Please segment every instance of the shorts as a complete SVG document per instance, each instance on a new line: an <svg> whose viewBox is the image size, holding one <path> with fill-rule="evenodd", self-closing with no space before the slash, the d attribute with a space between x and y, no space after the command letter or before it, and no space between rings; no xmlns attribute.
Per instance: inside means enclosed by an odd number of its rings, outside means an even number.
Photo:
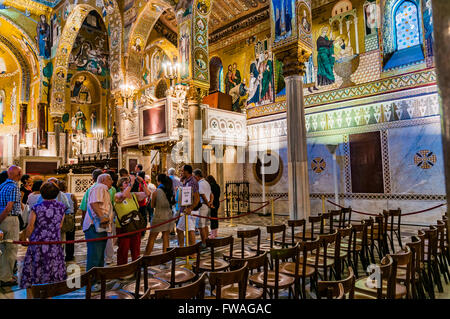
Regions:
<svg viewBox="0 0 450 319"><path fill-rule="evenodd" d="M198 215L206 217L210 217L210 209L207 205L203 204L199 210ZM209 225L209 221L211 221L207 218L204 218L198 217L199 221L198 222L198 228L202 228L210 226Z"/></svg>
<svg viewBox="0 0 450 319"><path fill-rule="evenodd" d="M188 231L195 231L197 217L189 215L188 218ZM185 231L185 218L184 214L181 214L182 217L178 220L177 229L182 230L180 231ZM194 211L193 210L192 214L198 214L198 212Z"/></svg>

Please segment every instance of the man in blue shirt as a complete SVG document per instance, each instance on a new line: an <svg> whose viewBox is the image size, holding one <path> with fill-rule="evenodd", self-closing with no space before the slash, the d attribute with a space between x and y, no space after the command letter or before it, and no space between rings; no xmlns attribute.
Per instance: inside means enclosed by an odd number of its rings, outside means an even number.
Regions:
<svg viewBox="0 0 450 319"><path fill-rule="evenodd" d="M20 181L22 174L21 168L13 165L8 170L8 179L0 185L0 231L4 233L4 240L19 240L19 221L18 217L21 213L21 200L20 189L18 183ZM11 286L17 284L17 280L14 276L14 265L16 261L18 249L18 246L10 243L2 243L0 246L0 286Z"/></svg>

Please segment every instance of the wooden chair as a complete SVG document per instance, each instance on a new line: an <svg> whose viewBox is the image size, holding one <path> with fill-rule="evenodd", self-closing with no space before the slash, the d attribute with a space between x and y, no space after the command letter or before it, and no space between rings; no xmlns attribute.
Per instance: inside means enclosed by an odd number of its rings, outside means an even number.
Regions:
<svg viewBox="0 0 450 319"><path fill-rule="evenodd" d="M334 279L340 279L341 268L339 268L340 258L340 238L337 231L331 234L327 234L319 235L320 250L319 255L318 268L317 270L321 269L323 274L323 278L319 270L318 274L322 279L326 281L334 275ZM307 264L311 266L315 266L315 259L311 256L307 263ZM335 268L336 262L338 265L338 269ZM328 278L328 272L330 273Z"/></svg>
<svg viewBox="0 0 450 319"><path fill-rule="evenodd" d="M408 299L411 299L410 291L411 291L410 287L412 279L412 253L410 248L406 246L405 248L400 251L396 253L391 255L395 261L397 266L396 277L397 282L395 296L396 294L396 299L401 299L405 297Z"/></svg>
<svg viewBox="0 0 450 319"><path fill-rule="evenodd" d="M101 288L100 295L95 296L91 299L137 299L139 295L139 286L141 271L140 273L142 257L141 257L136 260L128 264L124 265L109 267L96 267L92 268L94 275L96 280L100 281ZM126 290L114 290L106 291L106 281L109 280L122 278L130 275L134 275L136 279L134 286L134 295Z"/></svg>
<svg viewBox="0 0 450 319"><path fill-rule="evenodd" d="M280 273L293 277L298 281L300 281L299 292L299 296L304 299L306 299L306 279L309 279L310 283L310 289L312 290L313 286L317 290L316 285L318 278L319 256L320 250L320 246L319 237L314 240L308 241L302 241L298 243L298 269L297 266L297 262L283 262L280 266Z"/></svg>
<svg viewBox="0 0 450 319"><path fill-rule="evenodd" d="M198 263L194 263L194 266L197 272L206 271L221 271L227 269L230 263L221 258L215 258L215 248L229 246L229 250L231 257L233 254L233 236L229 236L224 238L206 239L206 246L209 247L211 252L210 259L206 259L202 260Z"/></svg>
<svg viewBox="0 0 450 319"><path fill-rule="evenodd" d="M250 275L259 274L262 278L262 286L267 287L268 260L267 254L269 253L265 252L261 255L244 259L234 259L234 258L230 260L230 270L235 270L241 268L246 263ZM252 285L248 284L246 288L246 294L245 299L258 299L262 298L266 299L266 290L257 288Z"/></svg>
<svg viewBox="0 0 450 319"><path fill-rule="evenodd" d="M406 245L411 251L411 292L412 298L417 299L425 299L425 295L423 285L424 285L422 275L421 269L423 264L423 260L421 260L421 256L422 242L417 236L411 236L411 242L406 243ZM405 267L400 265L397 272L397 278L403 279L403 276L406 276L406 271Z"/></svg>
<svg viewBox="0 0 450 319"><path fill-rule="evenodd" d="M197 279L198 277L197 273L189 269L185 267L176 266L173 272L173 268L166 270L157 273L153 276L160 279L174 284L174 286L182 285L183 284ZM184 258L195 254L196 258L196 262L198 265L200 261L201 247L201 242L196 243L196 244L185 247L177 247L173 249L175 254L175 258ZM174 271L175 281L172 283L172 276Z"/></svg>
<svg viewBox="0 0 450 319"><path fill-rule="evenodd" d="M306 230L304 230L300 233L295 234L295 237L299 239L306 240L315 240L317 234L322 234L324 231L324 222L322 214L320 214L316 216L310 216L308 217L308 221L310 225L310 227L306 227Z"/></svg>
<svg viewBox="0 0 450 319"><path fill-rule="evenodd" d="M450 277L448 260L446 255L447 255L446 251L448 247L446 245L446 232L447 228L445 223L443 221L439 220L438 220L436 225L435 226L437 229L438 235L437 242L438 240L437 255L437 260L440 272L443 276L446 284L448 284Z"/></svg>
<svg viewBox="0 0 450 319"><path fill-rule="evenodd" d="M384 220L387 226L388 236L387 236L389 240L391 247L391 251L395 253L396 250L394 246L394 234L396 235L400 248L403 248L400 231L401 231L401 209L399 208L396 210L383 210L383 212Z"/></svg>
<svg viewBox="0 0 450 319"><path fill-rule="evenodd" d="M333 214L329 211L321 214L323 222L322 225L321 233L333 233Z"/></svg>
<svg viewBox="0 0 450 319"><path fill-rule="evenodd" d="M340 276L342 276L344 271L344 263L347 268L351 266L351 245L347 244L352 242L352 236L353 234L351 225L344 228L338 228L337 230L339 238L339 259L335 261L336 263L336 270L339 271L337 279L340 279Z"/></svg>
<svg viewBox="0 0 450 319"><path fill-rule="evenodd" d="M260 228L254 228L256 229L248 230L238 230L237 233L237 237L241 239L241 248L237 250L233 250L233 255L229 255L223 254L223 256L224 260L228 260L232 258L240 258L242 259L257 256L261 253L260 248L261 236L261 232ZM256 252L245 250L245 240L248 239L253 238L255 237L257 238L256 251L255 249Z"/></svg>
<svg viewBox="0 0 450 319"><path fill-rule="evenodd" d="M302 219L298 220L288 220L288 227L292 228L291 229L291 232L290 241L286 240L284 243L276 241L275 243L279 245L286 246L295 246L299 240L301 240L305 241L306 239L306 221L305 219ZM302 229L302 231L298 233L296 233L296 231L297 227Z"/></svg>
<svg viewBox="0 0 450 319"><path fill-rule="evenodd" d="M437 287L439 292L441 293L443 292L443 288L441 280L440 275L438 264L438 258L437 254L438 246L438 232L436 226L430 226L430 229L423 229L424 234L425 252L425 263L427 267L428 277ZM434 294L430 286L430 293Z"/></svg>
<svg viewBox="0 0 450 319"><path fill-rule="evenodd" d="M239 269L225 272L209 272L209 281L211 288L211 297L215 292L215 299L246 299L246 290L247 286L248 274L247 262L245 262L243 266Z"/></svg>
<svg viewBox="0 0 450 319"><path fill-rule="evenodd" d="M339 220L338 227L341 228L348 226L351 224L351 220L352 210L351 206L350 206L346 208L341 208L340 211L341 212L340 215Z"/></svg>
<svg viewBox="0 0 450 319"><path fill-rule="evenodd" d="M337 288L341 285L344 291L344 295L342 299L354 299L355 285L355 276L352 268L348 266L348 275L345 279L336 281L318 281L317 286L318 293L317 298L319 299L326 298L331 299L330 296L335 296L341 290Z"/></svg>
<svg viewBox="0 0 450 319"><path fill-rule="evenodd" d="M373 271L370 276L359 279L355 282L355 299L395 299L396 283L396 268L395 260L390 255L386 255L381 261L381 263L376 265L372 268Z"/></svg>
<svg viewBox="0 0 450 319"><path fill-rule="evenodd" d="M175 286L175 262L176 258L175 249L171 249L171 250L164 253L152 255L146 255L141 257L141 268L143 271L143 282L138 281L137 283L133 282L123 287L124 290L131 291L136 291L136 284L138 284L138 293L140 297L149 290L153 291L157 289L167 289ZM168 281L158 278L155 273L153 277L149 277L149 267L161 265L166 263L171 262L170 272L170 276Z"/></svg>
<svg viewBox="0 0 450 319"><path fill-rule="evenodd" d="M352 228L351 242L346 243L342 244L342 247L347 248L346 245L351 245L348 248L351 253L351 266L354 270L356 276L358 279L358 260L360 260L364 269L368 267L369 261L368 262L367 241L367 226L364 222L360 224L352 224L351 230Z"/></svg>
<svg viewBox="0 0 450 319"><path fill-rule="evenodd" d="M42 284L34 285L30 288L27 289L27 293L28 297L35 299L47 299L63 295L65 295L78 290L86 286L85 294L84 295L85 299L91 299L91 288L92 282L94 278L94 272L92 269L79 277L58 282L49 284ZM73 282L74 284L73 286L69 287L68 282ZM71 297L72 300L76 298ZM77 285L74 283L80 283Z"/></svg>
<svg viewBox="0 0 450 319"><path fill-rule="evenodd" d="M433 278L434 277L430 276L431 272L429 270L429 265L430 263L426 261L425 256L426 256L425 252L427 248L426 249L425 242L426 242L425 233L423 230L418 230L417 235L420 241L421 246L420 247L420 255L419 253L420 262L419 267L420 265L420 270L419 270L422 276L424 288L428 295L430 299L435 299L434 287ZM413 239L414 241L414 236Z"/></svg>
<svg viewBox="0 0 450 319"><path fill-rule="evenodd" d="M266 226L266 230L270 237L270 243L268 244L261 244L260 246L260 250L264 252L265 251L269 251L272 249L279 249L283 248L283 245L276 245L275 241L282 243L286 242L285 241L286 235L286 225L282 224L283 225ZM258 249L256 245L250 247L251 251L255 251ZM281 237L277 236L278 234L281 234Z"/></svg>
<svg viewBox="0 0 450 319"><path fill-rule="evenodd" d="M324 287L324 284L321 288L321 289L325 289L325 291L321 292L323 295L323 297L326 297L328 299L345 299L345 294L344 285L343 287L342 283L337 283L339 284ZM318 298L321 299L323 298Z"/></svg>
<svg viewBox="0 0 450 319"><path fill-rule="evenodd" d="M280 272L280 260L286 260L291 259L294 263L294 274L298 274L299 261L298 256L298 248L296 246L291 248L275 249L271 249L269 253L271 257L274 268L273 270L268 270L266 274L258 273L249 276L249 281L254 285L262 288L266 291L268 288L270 297L273 298L278 299L280 289L289 289L289 297L292 293L292 287L296 282L296 275L290 276ZM297 293L298 289L296 289L295 296L298 297ZM268 268L267 263L265 267L266 270Z"/></svg>
<svg viewBox="0 0 450 319"><path fill-rule="evenodd" d="M204 272L198 280L193 283L186 285L182 287L172 288L160 290L155 290L153 295L155 299L204 299L206 282L207 275ZM149 289L140 299L149 299L152 294Z"/></svg>
<svg viewBox="0 0 450 319"><path fill-rule="evenodd" d="M383 256L390 253L388 241L388 224L386 219L387 215L380 214L377 216L375 216L375 223L374 228L375 240L378 244L379 245L374 247L378 247L377 252L378 250L379 259L381 260Z"/></svg>

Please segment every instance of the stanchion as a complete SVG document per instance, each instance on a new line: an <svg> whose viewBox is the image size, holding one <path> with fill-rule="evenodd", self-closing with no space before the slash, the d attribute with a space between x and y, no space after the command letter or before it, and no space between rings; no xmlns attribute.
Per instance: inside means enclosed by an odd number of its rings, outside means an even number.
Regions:
<svg viewBox="0 0 450 319"><path fill-rule="evenodd" d="M271 202L271 210L272 226L276 225L275 224L274 219L274 201L272 197Z"/></svg>
<svg viewBox="0 0 450 319"><path fill-rule="evenodd" d="M231 203L230 208L230 217L233 217L233 196L231 196L230 203ZM230 218L230 225L229 223L228 227L236 227L236 226L233 221L233 218Z"/></svg>
<svg viewBox="0 0 450 319"><path fill-rule="evenodd" d="M323 195L321 196L322 202L322 213L325 213L325 196Z"/></svg>
<svg viewBox="0 0 450 319"><path fill-rule="evenodd" d="M188 216L189 215L185 214L185 246L188 247L189 245L189 233L188 220ZM181 267L188 269L192 269L192 266L189 261L189 255L187 255L186 258L186 264L182 265Z"/></svg>

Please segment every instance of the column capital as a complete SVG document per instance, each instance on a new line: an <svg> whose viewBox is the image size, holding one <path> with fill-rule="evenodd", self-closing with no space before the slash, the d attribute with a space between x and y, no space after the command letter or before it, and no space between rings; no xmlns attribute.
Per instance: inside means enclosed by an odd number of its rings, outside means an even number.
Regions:
<svg viewBox="0 0 450 319"><path fill-rule="evenodd" d="M310 53L305 50L301 49L296 46L291 46L285 50L277 52L276 56L283 64L283 76L287 77L295 75L304 75L305 71L305 62L309 60Z"/></svg>

